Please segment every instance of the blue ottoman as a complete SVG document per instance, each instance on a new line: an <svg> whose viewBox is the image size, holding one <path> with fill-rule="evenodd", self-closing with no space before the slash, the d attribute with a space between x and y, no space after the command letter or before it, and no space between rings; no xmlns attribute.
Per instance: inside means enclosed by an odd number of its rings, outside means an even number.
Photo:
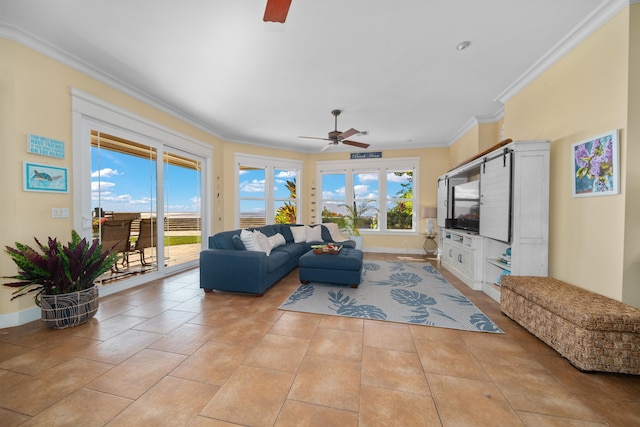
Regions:
<svg viewBox="0 0 640 427"><path fill-rule="evenodd" d="M345 285L349 285L353 288L357 288L361 280L363 262L363 254L360 250L343 247L338 254L333 255L327 254L314 254L312 250L301 256L299 260L299 275L301 283L319 282Z"/></svg>

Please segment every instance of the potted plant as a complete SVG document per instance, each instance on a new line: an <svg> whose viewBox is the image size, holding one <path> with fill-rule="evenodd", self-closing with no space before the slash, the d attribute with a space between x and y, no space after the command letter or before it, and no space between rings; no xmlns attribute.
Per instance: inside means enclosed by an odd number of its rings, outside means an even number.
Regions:
<svg viewBox="0 0 640 427"><path fill-rule="evenodd" d="M346 208L346 213L339 219L339 226L343 231L347 232L356 243L356 248L361 249L362 247L362 238L359 229L365 223L364 215L367 211L372 210L376 211L378 210L370 205L376 201L368 199L370 200L364 200L358 204L354 201L352 205L345 204L339 205Z"/></svg>
<svg viewBox="0 0 640 427"><path fill-rule="evenodd" d="M94 282L100 275L110 270L117 260L117 252L110 250L102 251L102 245L95 239L90 245L85 238L81 238L76 231L72 229L70 242L65 246L54 238L48 237L48 245L43 245L34 237L38 249L16 242L16 248L6 246L6 252L19 268L19 274L5 277L17 280L4 286L18 288L12 295L12 300L27 295L33 295L35 303L41 307L41 318L49 327L64 328L78 325L87 321L95 314L98 308L98 289Z"/></svg>

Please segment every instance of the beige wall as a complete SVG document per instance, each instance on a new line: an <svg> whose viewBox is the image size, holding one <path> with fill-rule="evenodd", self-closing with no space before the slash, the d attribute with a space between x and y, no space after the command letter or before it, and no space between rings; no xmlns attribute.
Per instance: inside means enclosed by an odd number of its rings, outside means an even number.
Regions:
<svg viewBox="0 0 640 427"><path fill-rule="evenodd" d="M631 302L640 308L640 169L632 161L640 159L640 125L640 4L635 4L630 7L629 40L628 48L629 60L629 76L627 126L626 149L626 155L621 158L626 178L624 185L625 214L623 276L622 300Z"/></svg>
<svg viewBox="0 0 640 427"><path fill-rule="evenodd" d="M497 122L493 123L483 123L478 126L478 148L480 152L484 151L489 149L500 142L500 131L503 121L502 119Z"/></svg>
<svg viewBox="0 0 640 427"><path fill-rule="evenodd" d="M0 39L0 135L1 164L0 179L6 184L0 187L0 197L7 202L0 211L0 219L5 226L0 237L0 245L12 245L16 242L31 243L34 235L40 238L48 236L69 236L73 222L73 187L68 195L22 192L22 164L24 160L69 168L72 183L72 150L71 88L75 88L198 140L210 144L214 149L213 190L215 194L211 201L213 232L233 228L235 215L234 188L235 153L241 153L299 160L303 161L303 222L310 222L311 190L316 178L316 161L327 160L348 159L348 153L335 152L311 154L285 151L222 141L205 132L138 100L15 42ZM420 200L422 205L436 205L436 178L448 169L448 148L433 149L385 151L383 157L420 157L421 171ZM65 142L65 159L56 159L26 153L26 137L28 133L54 138ZM409 250L421 250L424 238L420 234L407 237L365 237L365 246L405 249L404 240L408 240ZM15 313L33 305L31 298L22 298L9 303L11 290L0 286L0 314ZM15 267L9 257L3 255L0 259L0 276L15 274ZM51 207L68 207L72 216L67 219L51 219ZM424 220L420 219L420 231L424 230Z"/></svg>
<svg viewBox="0 0 640 427"><path fill-rule="evenodd" d="M500 130L504 120L502 119L494 123L486 123L478 124L453 143L449 148L449 161L450 165L449 169L455 168L455 166L472 158L479 153L491 148L500 142Z"/></svg>
<svg viewBox="0 0 640 427"><path fill-rule="evenodd" d="M455 166L472 157L476 154L482 151L479 146L479 128L477 124L470 130L452 144L449 148L449 169L454 168Z"/></svg>
<svg viewBox="0 0 640 427"><path fill-rule="evenodd" d="M222 148L222 142L208 134L127 95L34 51L12 41L0 39L0 134L0 165L0 181L4 183L0 188L0 200L5 201L0 212L0 220L3 225L0 237L0 245L14 246L16 241L31 244L34 236L44 239L48 236L69 237L73 222L72 202L73 186L68 194L55 194L22 192L22 162L27 161L69 168L69 180L71 185L73 177L72 156L71 87L76 88L130 111L171 128L192 138L210 144L219 152ZM65 159L58 159L26 153L26 136L30 133L65 141ZM11 290L0 285L0 314L17 312L32 306L32 298L21 298L9 303ZM8 256L0 256L0 276L15 275L15 267ZM71 217L63 219L51 219L52 207L66 207L70 209ZM215 156L214 173L222 168L222 157Z"/></svg>
<svg viewBox="0 0 640 427"><path fill-rule="evenodd" d="M529 85L505 103L505 138L516 140L551 139L551 166L549 275L619 300L627 302L640 307L640 301L635 294L623 292L623 266L627 249L637 253L639 239L629 243L625 250L625 196L628 187L625 182L627 150L627 92L629 68L628 61L629 8L620 13ZM621 195L579 198L572 198L571 144L616 128L620 129L620 151L622 179Z"/></svg>

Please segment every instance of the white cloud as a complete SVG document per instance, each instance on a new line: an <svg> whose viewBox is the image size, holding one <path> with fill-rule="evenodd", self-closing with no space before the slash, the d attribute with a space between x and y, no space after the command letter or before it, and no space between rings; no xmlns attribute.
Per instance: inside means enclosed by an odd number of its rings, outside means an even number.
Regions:
<svg viewBox="0 0 640 427"><path fill-rule="evenodd" d="M116 186L116 184L115 183L102 181L100 182L96 181L92 181L91 184L91 191L94 192L101 191L103 192L112 188Z"/></svg>
<svg viewBox="0 0 640 427"><path fill-rule="evenodd" d="M95 171L91 173L91 177L94 178L99 178L97 177L105 178L109 178L113 176L119 175L123 175L123 173L122 173L117 170L116 170L109 168L104 168L99 171Z"/></svg>
<svg viewBox="0 0 640 427"><path fill-rule="evenodd" d="M297 172L295 171L279 171L277 175L275 175L275 178L285 178L290 180L292 178L296 178Z"/></svg>
<svg viewBox="0 0 640 427"><path fill-rule="evenodd" d="M390 182L408 183L411 177L411 176L403 172L402 175L398 176L391 172L390 171L387 175L387 181Z"/></svg>
<svg viewBox="0 0 640 427"><path fill-rule="evenodd" d="M354 177L357 177L359 183L360 182L377 182L378 180L378 174L376 173L365 173L361 174L354 174Z"/></svg>
<svg viewBox="0 0 640 427"><path fill-rule="evenodd" d="M361 198L366 197L367 193L369 193L369 186L367 185L354 185L354 193L356 197L357 198Z"/></svg>
<svg viewBox="0 0 640 427"><path fill-rule="evenodd" d="M249 192L249 193L264 192L265 190L265 180L253 180L251 181L244 181L240 183L240 191Z"/></svg>

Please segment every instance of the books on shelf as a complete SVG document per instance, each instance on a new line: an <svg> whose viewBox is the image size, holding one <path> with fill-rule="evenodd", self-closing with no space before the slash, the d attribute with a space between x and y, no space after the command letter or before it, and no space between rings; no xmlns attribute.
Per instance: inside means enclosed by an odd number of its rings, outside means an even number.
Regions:
<svg viewBox="0 0 640 427"><path fill-rule="evenodd" d="M508 247L503 254L498 257L497 260L499 262L505 264L508 266L512 265L511 264L511 249L512 248Z"/></svg>
<svg viewBox="0 0 640 427"><path fill-rule="evenodd" d="M509 270L503 270L498 277L495 282L496 285L500 287L501 285L501 281L502 277L512 274L511 273Z"/></svg>

